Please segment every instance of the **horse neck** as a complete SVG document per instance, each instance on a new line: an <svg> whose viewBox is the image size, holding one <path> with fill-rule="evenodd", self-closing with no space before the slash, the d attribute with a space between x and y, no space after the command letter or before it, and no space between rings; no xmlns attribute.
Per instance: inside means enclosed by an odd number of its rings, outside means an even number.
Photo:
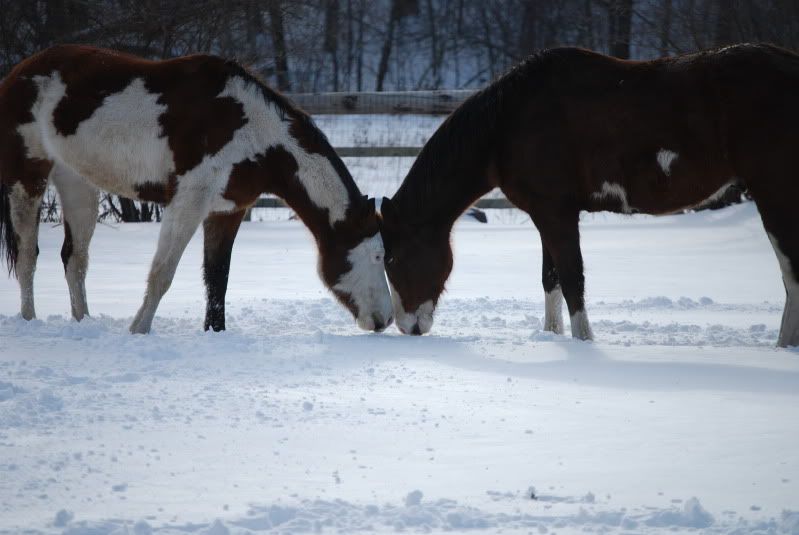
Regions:
<svg viewBox="0 0 799 535"><path fill-rule="evenodd" d="M360 206L364 201L356 185L341 161L332 151L330 155L311 154L321 166L312 170L303 169L298 162L300 158L276 148L275 154L280 155L260 166L261 176L266 177L266 187L263 192L278 195L292 209L313 235L320 247L335 238L336 229L340 227L340 223L346 223L353 214L359 213Z"/></svg>
<svg viewBox="0 0 799 535"><path fill-rule="evenodd" d="M482 156L474 155L446 172L437 173L434 166L423 171L421 167L412 169L393 199L400 213L409 221L420 225L429 224L451 229L457 219L475 202L495 187L493 167L486 153Z"/></svg>

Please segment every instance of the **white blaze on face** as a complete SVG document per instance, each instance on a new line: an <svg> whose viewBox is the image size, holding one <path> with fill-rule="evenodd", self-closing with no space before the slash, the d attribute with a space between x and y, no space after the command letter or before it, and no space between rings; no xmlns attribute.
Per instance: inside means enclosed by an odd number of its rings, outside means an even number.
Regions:
<svg viewBox="0 0 799 535"><path fill-rule="evenodd" d="M629 204L626 191L622 185L618 183L613 183L607 181L603 182L601 191L592 193L593 199L602 200L609 198L614 198L620 201L623 213L632 213L632 210Z"/></svg>
<svg viewBox="0 0 799 535"><path fill-rule="evenodd" d="M420 334L425 334L432 329L435 306L431 300L426 301L419 306L415 311L410 313L406 311L402 303L401 297L393 285L389 282L391 290L391 296L394 309L394 313L398 328L404 334L412 334L415 326L418 326Z"/></svg>
<svg viewBox="0 0 799 535"><path fill-rule="evenodd" d="M383 262L385 251L380 233L364 240L348 252L348 260L352 267L348 272L341 276L333 288L350 296L358 309L357 325L364 330L375 330L375 317L386 326L392 318L391 300L384 272Z"/></svg>
<svg viewBox="0 0 799 535"><path fill-rule="evenodd" d="M679 157L678 153L665 149L660 149L657 154L656 157L658 163L666 176L671 176L671 166L674 161Z"/></svg>

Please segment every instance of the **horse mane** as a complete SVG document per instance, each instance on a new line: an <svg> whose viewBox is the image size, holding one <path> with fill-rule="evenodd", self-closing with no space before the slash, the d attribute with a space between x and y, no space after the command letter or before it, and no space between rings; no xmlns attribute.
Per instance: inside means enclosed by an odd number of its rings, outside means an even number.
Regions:
<svg viewBox="0 0 799 535"><path fill-rule="evenodd" d="M542 77L536 76L552 58L554 50L545 50L528 57L525 61L515 66L491 84L468 98L448 116L424 146L397 192L392 199L400 208L401 213L415 212L425 218L436 219L436 206L440 206L441 199L454 191L470 193L470 179L476 173L483 173L495 155L496 149L502 142L502 131L516 102L542 84Z"/></svg>

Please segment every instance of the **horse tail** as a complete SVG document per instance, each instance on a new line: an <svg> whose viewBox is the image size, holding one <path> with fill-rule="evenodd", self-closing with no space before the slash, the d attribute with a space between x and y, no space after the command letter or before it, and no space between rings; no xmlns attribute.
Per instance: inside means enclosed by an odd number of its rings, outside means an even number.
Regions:
<svg viewBox="0 0 799 535"><path fill-rule="evenodd" d="M10 196L11 188L0 181L0 259L4 258L7 265L9 275L16 272L16 264L18 252L17 238L11 218Z"/></svg>

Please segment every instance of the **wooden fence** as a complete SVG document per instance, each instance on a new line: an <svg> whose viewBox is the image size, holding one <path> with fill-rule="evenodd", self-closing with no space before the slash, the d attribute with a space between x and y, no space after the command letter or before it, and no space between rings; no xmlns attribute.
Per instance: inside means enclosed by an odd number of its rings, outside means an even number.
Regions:
<svg viewBox="0 0 799 535"><path fill-rule="evenodd" d="M426 115L447 115L475 92L470 90L453 90L451 91L439 91L332 93L297 93L287 95L294 103L311 115L399 115L403 114ZM416 157L422 148L417 146L339 146L334 148L340 157ZM506 199L488 198L478 200L475 206L479 208L507 208L512 206ZM282 200L272 197L262 197L254 207L263 208L286 207Z"/></svg>

